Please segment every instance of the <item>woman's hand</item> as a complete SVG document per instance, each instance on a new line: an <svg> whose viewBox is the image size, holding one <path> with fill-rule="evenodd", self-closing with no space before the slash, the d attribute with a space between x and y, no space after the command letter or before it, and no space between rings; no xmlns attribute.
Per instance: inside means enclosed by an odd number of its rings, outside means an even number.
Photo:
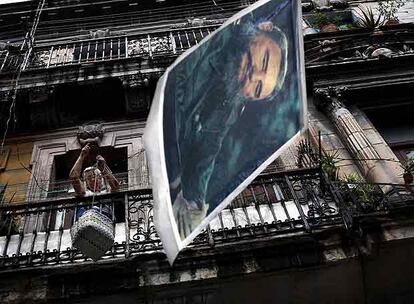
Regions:
<svg viewBox="0 0 414 304"><path fill-rule="evenodd" d="M82 148L82 149L80 153L80 158L83 160L85 160L88 156L90 154L91 148L89 144L88 144L86 145Z"/></svg>

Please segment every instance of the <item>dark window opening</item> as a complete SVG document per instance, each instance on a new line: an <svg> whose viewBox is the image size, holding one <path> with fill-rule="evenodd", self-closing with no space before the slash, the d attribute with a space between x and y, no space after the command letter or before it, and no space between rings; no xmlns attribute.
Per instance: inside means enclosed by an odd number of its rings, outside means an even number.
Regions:
<svg viewBox="0 0 414 304"><path fill-rule="evenodd" d="M91 120L102 121L113 121L126 118L126 112L124 91L120 79L110 78L99 82L86 84L69 83L59 86L52 92L47 95L43 94L41 99L35 99L29 96L30 125L32 130L41 130L75 126Z"/></svg>
<svg viewBox="0 0 414 304"><path fill-rule="evenodd" d="M56 89L55 96L55 103L57 104L60 121L62 126L68 126L89 120L96 120L111 121L125 116L124 96L121 82L117 79L107 79L101 82L87 85L71 84L64 85Z"/></svg>
<svg viewBox="0 0 414 304"><path fill-rule="evenodd" d="M52 198L67 197L74 197L75 195L72 185L69 179L69 174L80 153L80 149L75 151L70 151L63 155L54 156L54 164L49 185L48 197ZM127 148L122 148L104 147L99 149L98 153L104 157L108 166L121 185L119 191L128 190L128 171ZM73 210L69 211L64 214L57 212L53 213L51 221L52 228L58 229L61 224L65 229L70 228L73 221ZM125 217L124 206L123 202L113 202L114 217L116 222L125 222ZM89 159L87 159L83 166L82 170L89 166L93 166L95 162L94 156Z"/></svg>
<svg viewBox="0 0 414 304"><path fill-rule="evenodd" d="M414 124L412 120L412 113L414 113L414 104L406 102L407 103L393 104L380 106L364 109L364 111L370 120L403 164L410 158L414 158Z"/></svg>

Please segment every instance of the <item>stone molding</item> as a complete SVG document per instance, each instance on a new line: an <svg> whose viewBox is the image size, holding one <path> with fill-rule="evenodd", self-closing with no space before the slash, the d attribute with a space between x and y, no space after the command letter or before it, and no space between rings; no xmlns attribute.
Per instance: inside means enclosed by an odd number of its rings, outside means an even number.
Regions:
<svg viewBox="0 0 414 304"><path fill-rule="evenodd" d="M52 174L54 163L54 157L58 155L63 155L69 151L80 150L81 146L77 138L76 129L72 128L70 132L57 132L51 136L34 142L32 156L30 163L32 170L32 174L29 181L26 194L26 200L30 202L45 199L46 200ZM134 122L125 122L123 123L104 123L105 133L101 141L100 147L127 148L128 180L128 190L132 190L140 188L148 188L151 182L149 178L149 174L146 157L144 150L142 138L145 125ZM25 219L23 226L25 232L31 231L36 223L35 215Z"/></svg>
<svg viewBox="0 0 414 304"><path fill-rule="evenodd" d="M72 127L71 131L57 132L34 142L32 156L30 163L33 175L30 179L26 196L30 201L43 199L44 191L40 191L36 190L37 186L34 176L36 176L37 182L45 181L44 190L48 190L48 182L51 176L52 167L54 162L54 156L61 155L74 150L80 150L81 146L77 139L76 129ZM142 164L134 158L143 148L142 137L144 129L144 125L136 122L125 122L121 123L104 123L105 132L100 145L102 147L110 147L119 148L126 147L128 154L128 173L129 183L131 186L131 191L140 185L139 177L136 173L142 169Z"/></svg>

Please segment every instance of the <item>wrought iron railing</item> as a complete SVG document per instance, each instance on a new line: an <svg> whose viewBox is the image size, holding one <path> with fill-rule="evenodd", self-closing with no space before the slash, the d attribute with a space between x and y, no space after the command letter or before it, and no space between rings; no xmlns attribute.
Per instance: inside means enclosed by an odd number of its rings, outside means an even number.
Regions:
<svg viewBox="0 0 414 304"><path fill-rule="evenodd" d="M11 183L6 185L6 189L7 194L0 203L20 203L28 201L50 200L73 197L74 191L71 181L68 179L55 181L47 179L33 178L33 185L29 187L27 182L21 183ZM148 188L150 185L148 171L140 170L132 170L128 172L115 173L114 175L119 182L120 190L123 191L134 189L139 189ZM129 180L130 176L134 177L135 182ZM28 186L31 190L28 192Z"/></svg>
<svg viewBox="0 0 414 304"><path fill-rule="evenodd" d="M342 203L342 209L346 209L353 219L382 215L386 215L401 210L407 211L408 208L414 207L414 184L392 184L380 183L356 182L352 183L346 182L335 182L332 187L334 193Z"/></svg>
<svg viewBox="0 0 414 304"><path fill-rule="evenodd" d="M256 240L289 237L306 233L310 235L319 231L333 228L348 229L360 228L361 219L378 217L383 220L388 215L401 210L405 213L414 206L414 186L410 185L329 182L317 167L273 174L261 175L253 182L226 208L210 223L206 230L199 235L190 246L202 248L233 244L243 240L252 242ZM70 228L75 221L75 215L80 208L88 208L92 205L91 198L64 197L32 202L0 205L0 269L30 267L84 262L88 260L71 243ZM122 259L142 254L160 251L162 246L153 224L152 207L152 191L148 189L124 191L96 196L93 204L101 208L107 207L113 210L112 214L115 231L115 242L111 249L104 255L103 260Z"/></svg>
<svg viewBox="0 0 414 304"><path fill-rule="evenodd" d="M0 51L0 72L7 71L16 71L23 60L23 56L16 52L12 52L8 50L2 50L4 51Z"/></svg>
<svg viewBox="0 0 414 304"><path fill-rule="evenodd" d="M212 221L206 230L198 236L190 246L206 247L221 244L229 244L243 240L254 240L276 236L280 237L287 236L291 237L296 232L312 233L313 231L333 226L341 225L342 221L335 195L331 188L324 186L324 180L316 169L307 169L294 172L262 176L255 181ZM76 211L83 207L91 207L91 198L64 198L44 201L4 205L0 206L1 219L0 234L0 269L16 267L29 267L80 262L88 260L71 245L70 228L74 224ZM150 188L131 191L119 192L95 197L93 204L102 207L107 206L112 208L115 228L115 243L102 259L120 259L148 252L159 251L163 247L153 226L152 209L152 196Z"/></svg>
<svg viewBox="0 0 414 304"><path fill-rule="evenodd" d="M216 29L220 24L213 25L175 29L169 31L127 36L109 37L69 42L44 46L35 47L32 57L26 69L41 68L48 68L60 66L116 60L135 57L136 58L149 59L158 58L166 56L177 56L198 43ZM0 71L7 71L16 69L20 59L19 54L12 54L8 51L0 54Z"/></svg>

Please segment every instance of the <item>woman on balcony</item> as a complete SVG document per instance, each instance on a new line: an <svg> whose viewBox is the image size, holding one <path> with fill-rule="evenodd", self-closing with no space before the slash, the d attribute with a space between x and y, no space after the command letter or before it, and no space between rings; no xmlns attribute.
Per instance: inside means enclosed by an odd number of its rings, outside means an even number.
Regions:
<svg viewBox="0 0 414 304"><path fill-rule="evenodd" d="M77 196L81 197L86 196L91 196L99 194L103 194L119 190L119 183L112 173L112 172L107 165L105 159L100 155L96 155L96 166L92 166L88 167L83 170L83 180L81 180L81 171L86 159L88 158L91 152L91 147L89 143L82 149L78 158L70 172L70 179ZM104 206L102 212L112 216L109 206ZM81 216L85 210L84 208L79 208L76 215L77 219Z"/></svg>
<svg viewBox="0 0 414 304"><path fill-rule="evenodd" d="M70 173L70 179L74 188L76 195L80 197L85 196L93 196L92 201L92 205L91 209L83 207L77 208L75 216L76 221L71 229L71 233L73 246L79 249L86 256L90 257L94 260L98 260L112 245L114 241L113 216L112 204L111 201L101 200L99 205L93 205L96 194L102 194L117 191L119 187L119 183L107 165L105 159L100 155L96 155L96 165L83 170L83 180L80 179L81 175L82 167L92 150L89 142L82 150Z"/></svg>

